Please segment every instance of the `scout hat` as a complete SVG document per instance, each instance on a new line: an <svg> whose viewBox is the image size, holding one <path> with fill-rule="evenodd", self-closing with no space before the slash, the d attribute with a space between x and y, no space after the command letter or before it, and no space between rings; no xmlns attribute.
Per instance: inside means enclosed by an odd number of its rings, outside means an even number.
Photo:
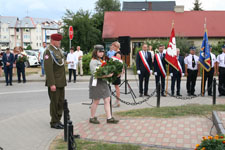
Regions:
<svg viewBox="0 0 225 150"><path fill-rule="evenodd" d="M102 45L95 45L94 48L94 50L97 50L101 52L104 52L104 46Z"/></svg>

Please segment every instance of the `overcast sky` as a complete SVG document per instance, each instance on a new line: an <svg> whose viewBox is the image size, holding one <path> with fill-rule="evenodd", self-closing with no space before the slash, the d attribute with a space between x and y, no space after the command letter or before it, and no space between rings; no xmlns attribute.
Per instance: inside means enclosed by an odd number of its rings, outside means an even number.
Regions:
<svg viewBox="0 0 225 150"><path fill-rule="evenodd" d="M61 19L64 14L66 9L69 9L75 12L79 10L80 9L88 10L92 12L93 14L96 0L0 0L0 15L5 16L16 16L20 18L22 18L28 15L32 17L47 18L56 20ZM225 10L225 0L199 0L202 2L202 6L204 10ZM185 10L189 10L192 9L194 0L176 0L176 4L179 5L183 5L185 6ZM123 1L145 1L143 0L120 0L121 4L121 6ZM162 1L169 1L167 0L159 0ZM158 0L153 0L156 1L160 1Z"/></svg>

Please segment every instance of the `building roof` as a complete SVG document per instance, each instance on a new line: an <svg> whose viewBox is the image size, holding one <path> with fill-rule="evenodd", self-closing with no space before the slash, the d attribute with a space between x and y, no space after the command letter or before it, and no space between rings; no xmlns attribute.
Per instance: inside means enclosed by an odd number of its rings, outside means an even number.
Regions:
<svg viewBox="0 0 225 150"><path fill-rule="evenodd" d="M104 22L103 29L103 33L102 35L103 39L112 38L117 38L120 36L129 36L132 38L152 38L169 37L171 32L171 28L172 20L174 20L175 26L175 33L180 36L187 37L202 37L204 33L204 23L206 18L207 22L208 36L211 37L225 37L225 32L224 28L225 20L224 21L225 15L225 11L184 11L183 13L179 13L172 11L124 11L120 12L105 12Z"/></svg>
<svg viewBox="0 0 225 150"><path fill-rule="evenodd" d="M57 29L59 28L58 24L54 21L50 19L44 18L36 18L28 17L24 17L22 20L21 19L17 25L18 28L35 28L37 24L39 24L43 27L41 28L50 29Z"/></svg>
<svg viewBox="0 0 225 150"><path fill-rule="evenodd" d="M125 11L140 11L144 10L161 11L173 11L175 6L176 6L176 2L174 1L149 1L145 2L147 1L139 2L129 2L125 1L124 3L123 1L123 6L122 10Z"/></svg>
<svg viewBox="0 0 225 150"><path fill-rule="evenodd" d="M9 26L10 28L15 27L18 19L18 17L10 16L0 16L0 23L4 23L9 24Z"/></svg>

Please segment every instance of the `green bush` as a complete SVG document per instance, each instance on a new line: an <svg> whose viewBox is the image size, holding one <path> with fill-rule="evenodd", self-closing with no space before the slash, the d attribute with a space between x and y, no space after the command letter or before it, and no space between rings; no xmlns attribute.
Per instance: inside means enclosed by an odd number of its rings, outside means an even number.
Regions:
<svg viewBox="0 0 225 150"><path fill-rule="evenodd" d="M82 59L83 65L83 71L84 75L90 75L91 73L90 72L89 65L92 58L92 53L90 52L86 54L85 54Z"/></svg>
<svg viewBox="0 0 225 150"><path fill-rule="evenodd" d="M212 45L212 52L217 56L222 53L222 45L224 45L225 44L225 40L221 40L216 44L218 45Z"/></svg>

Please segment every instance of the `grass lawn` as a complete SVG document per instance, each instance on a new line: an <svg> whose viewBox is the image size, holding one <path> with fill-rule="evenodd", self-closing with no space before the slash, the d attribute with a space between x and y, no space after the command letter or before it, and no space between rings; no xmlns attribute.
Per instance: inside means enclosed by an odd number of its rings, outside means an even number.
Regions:
<svg viewBox="0 0 225 150"><path fill-rule="evenodd" d="M213 110L218 111L225 111L225 105L207 105L189 104L191 105L178 106L168 107L152 108L136 109L127 111L117 112L115 114L121 117L148 117L165 118L179 117L188 116L196 116L207 115L211 114Z"/></svg>
<svg viewBox="0 0 225 150"><path fill-rule="evenodd" d="M80 140L76 140L77 146L77 150L159 150L159 148L151 148L143 147L135 145L125 144L114 144L99 142L95 142L83 140L78 139ZM67 143L65 142L61 139L56 139L52 144L50 148L50 150L67 150ZM169 149L160 148L160 150L167 150Z"/></svg>

